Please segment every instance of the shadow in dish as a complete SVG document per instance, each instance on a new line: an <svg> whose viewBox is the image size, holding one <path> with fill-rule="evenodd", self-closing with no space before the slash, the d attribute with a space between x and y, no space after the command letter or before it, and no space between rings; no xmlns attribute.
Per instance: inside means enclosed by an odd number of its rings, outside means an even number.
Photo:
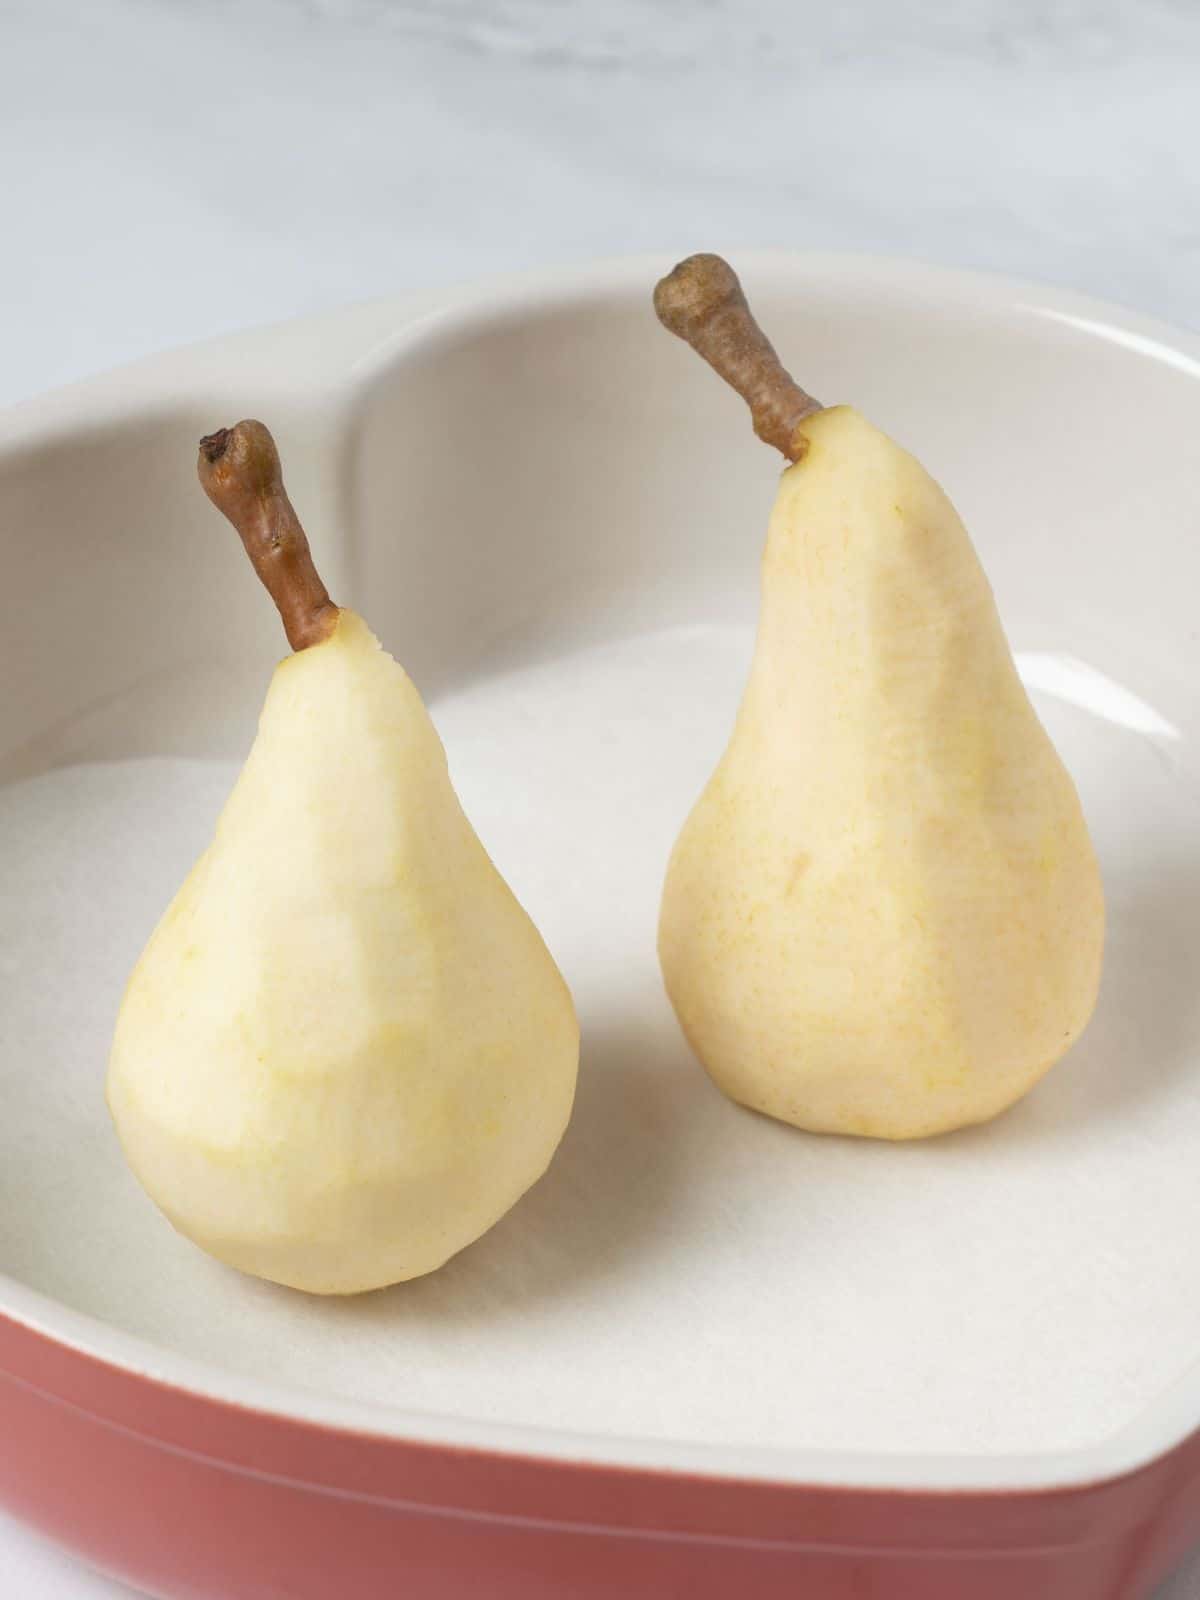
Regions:
<svg viewBox="0 0 1200 1600"><path fill-rule="evenodd" d="M546 1174L489 1232L432 1274L371 1294L309 1302L318 1313L366 1320L473 1321L505 1315L506 1307L524 1316L532 1305L579 1292L585 1282L622 1273L633 1255L671 1250L672 1219L685 1209L685 1192L697 1171L695 1146L712 1101L669 1017L653 1030L621 1018L585 1025L578 1091L571 1123ZM263 1283L263 1294L291 1294Z"/></svg>

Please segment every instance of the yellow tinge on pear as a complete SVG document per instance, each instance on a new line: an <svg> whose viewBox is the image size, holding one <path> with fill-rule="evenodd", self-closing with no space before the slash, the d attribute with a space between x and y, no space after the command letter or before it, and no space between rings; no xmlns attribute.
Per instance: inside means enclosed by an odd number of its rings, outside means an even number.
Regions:
<svg viewBox="0 0 1200 1600"><path fill-rule="evenodd" d="M253 747L207 849L169 907L131 976L117 1023L106 1089L127 1161L147 1191L178 1230L227 1264L317 1294L377 1288L430 1272L490 1228L544 1172L572 1111L580 1039L570 994L542 939L485 852L453 792L443 747L414 686L356 613L333 606L311 566L304 537L284 494L270 436L258 423L209 438L208 492L236 525L283 613L296 652L275 670Z"/></svg>
<svg viewBox="0 0 1200 1600"><path fill-rule="evenodd" d="M986 578L955 508L920 464L851 408L839 407L806 416L774 507L762 569L762 610L753 664L732 740L673 850L662 901L659 948L667 988L686 1035L715 1082L735 1100L806 1129L904 1140L991 1118L1017 1100L1071 1047L1093 1012L1101 971L1105 910L1100 873L1076 792L1018 677Z"/></svg>

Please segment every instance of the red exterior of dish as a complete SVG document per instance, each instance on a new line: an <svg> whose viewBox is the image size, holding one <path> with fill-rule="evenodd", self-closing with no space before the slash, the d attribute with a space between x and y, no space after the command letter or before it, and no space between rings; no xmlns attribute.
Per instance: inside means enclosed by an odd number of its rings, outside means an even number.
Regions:
<svg viewBox="0 0 1200 1600"><path fill-rule="evenodd" d="M108 1366L0 1315L0 1500L93 1564L165 1600L450 1600L476 1594L492 1600L641 1600L645 1597L860 1600L1142 1600L1200 1536L1200 1434L1134 1474L1068 1491L1000 1493L905 1493L807 1487L570 1463L397 1441L286 1419L214 1401Z"/></svg>

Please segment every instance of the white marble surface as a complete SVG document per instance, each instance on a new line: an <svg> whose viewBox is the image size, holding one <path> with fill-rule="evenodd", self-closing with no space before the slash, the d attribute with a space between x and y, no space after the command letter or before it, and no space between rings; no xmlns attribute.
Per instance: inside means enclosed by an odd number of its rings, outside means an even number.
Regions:
<svg viewBox="0 0 1200 1600"><path fill-rule="evenodd" d="M237 0L0 0L0 191L3 195L1 404L183 340L412 286L491 270L638 250L780 244L896 253L1071 285L1200 328L1200 6L1189 0L917 0L837 0ZM0 1591L29 1600L97 1600L122 1594L0 1517ZM1162 1600L1200 1597L1200 1562L1163 1592Z"/></svg>
<svg viewBox="0 0 1200 1600"><path fill-rule="evenodd" d="M0 192L5 196L0 301L6 308L0 402L184 339L450 276L648 248L757 243L894 252L1065 283L1200 327L1200 164L1196 162L1200 10L1191 0L962 0L894 5L888 0L559 0L4 0L0 0Z"/></svg>

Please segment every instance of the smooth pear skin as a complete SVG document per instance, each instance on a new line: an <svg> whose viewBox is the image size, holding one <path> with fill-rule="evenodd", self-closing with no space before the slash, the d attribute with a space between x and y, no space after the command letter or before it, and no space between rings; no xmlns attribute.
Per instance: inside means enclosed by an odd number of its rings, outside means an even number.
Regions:
<svg viewBox="0 0 1200 1600"><path fill-rule="evenodd" d="M331 637L282 661L272 680L254 746L207 849L163 917L131 977L117 1025L108 1078L109 1104L130 1166L172 1224L214 1256L249 1273L315 1293L354 1293L426 1274L488 1230L544 1172L567 1125L575 1090L579 1034L570 994L540 936L489 859L456 799L441 743L412 683L356 614L343 609Z"/></svg>
<svg viewBox="0 0 1200 1600"><path fill-rule="evenodd" d="M852 409L840 406L805 419L808 452L782 475L763 560L761 617L753 665L731 742L677 842L668 868L658 946L667 989L685 1033L716 1084L738 1102L812 1131L906 1140L989 1119L1021 1097L1074 1043L1093 1012L1101 971L1105 910L1100 875L1076 791L1021 685L985 576L956 511L921 465Z"/></svg>

